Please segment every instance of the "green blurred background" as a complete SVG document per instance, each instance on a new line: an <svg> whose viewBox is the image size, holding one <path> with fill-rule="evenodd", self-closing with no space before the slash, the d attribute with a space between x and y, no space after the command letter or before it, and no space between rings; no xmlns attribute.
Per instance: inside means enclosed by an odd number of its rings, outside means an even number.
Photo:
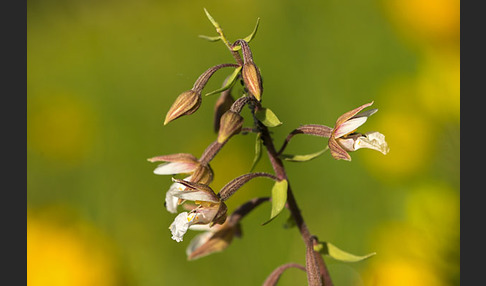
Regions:
<svg viewBox="0 0 486 286"><path fill-rule="evenodd" d="M460 67L459 0L293 1L213 1L126 1L94 1L28 0L27 12L27 285L46 285L260 285L274 268L289 262L305 263L305 248L297 230L282 228L289 214L286 210L269 225L260 226L270 215L270 204L263 204L243 220L243 236L224 251L193 261L186 261L185 248L196 232L189 232L180 244L172 240L168 228L175 216L166 211L163 204L166 191L171 183L170 177L153 175L156 164L147 162L147 157L182 152L200 156L206 146L217 137L212 131L213 109L217 96L205 97L198 112L162 126L165 115L177 95L191 87L197 77L210 66L233 61L222 42L211 43L199 38L200 34L217 35L203 12L204 6L221 25L230 41L247 36L252 30L257 18L261 17L260 28L250 46L264 81L263 105L272 109L284 124L272 130L278 147L289 132L301 124L323 124L332 126L340 114L373 100L379 111L360 128L361 133L375 130L385 134L391 152L385 156L369 149L352 153L353 162L336 161L327 153L307 163L285 163L289 178L310 230L323 241L328 241L353 254L378 253L365 261L349 264L325 258L335 285L459 285L459 203ZM234 137L211 163L216 178L211 185L217 191L233 178L249 171L254 153L254 135ZM250 198L269 195L272 181L258 178L247 184L227 202L230 211ZM318 137L296 136L289 145L287 152L303 154L321 150L327 141ZM305 273L291 268L283 274L279 285L306 285ZM218 88L230 69L216 73L206 91ZM272 171L264 156L256 171Z"/></svg>

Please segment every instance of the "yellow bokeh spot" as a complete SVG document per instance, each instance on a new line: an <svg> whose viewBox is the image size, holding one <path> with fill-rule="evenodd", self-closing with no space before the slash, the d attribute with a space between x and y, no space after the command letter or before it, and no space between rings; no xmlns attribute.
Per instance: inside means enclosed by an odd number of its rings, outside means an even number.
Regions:
<svg viewBox="0 0 486 286"><path fill-rule="evenodd" d="M106 286L117 285L117 278L114 260L106 241L102 240L92 228L84 223L78 223L72 224L58 221L48 216L40 216L28 211L27 220L27 286L89 286L102 285Z"/></svg>
<svg viewBox="0 0 486 286"><path fill-rule="evenodd" d="M359 150L363 157L369 171L378 178L387 181L402 180L423 173L430 164L436 149L438 136L436 123L432 121L432 117L417 103L417 82L414 78L402 77L397 77L382 87L380 98L375 101L374 107L380 109L358 131L363 132L377 131L383 134L390 150L386 155L370 150Z"/></svg>
<svg viewBox="0 0 486 286"><path fill-rule="evenodd" d="M431 261L431 257L438 257L438 247L431 241L429 236L425 235L422 230L408 223L402 222L389 222L381 225L373 231L372 239L373 243L371 247L377 254L377 259L381 260L396 259L427 261Z"/></svg>
<svg viewBox="0 0 486 286"><path fill-rule="evenodd" d="M432 268L427 265L419 262L421 261L394 259L396 260L383 261L379 263L376 263L363 275L364 285L375 286L433 286L445 285L436 274Z"/></svg>
<svg viewBox="0 0 486 286"><path fill-rule="evenodd" d="M436 50L427 52L420 65L417 76L417 85L418 89L417 96L417 100L428 114L435 116L438 121L453 120L459 123L460 115L460 55L458 51L444 51L440 53Z"/></svg>
<svg viewBox="0 0 486 286"><path fill-rule="evenodd" d="M401 0L382 0L386 13L389 15L390 19L406 37L425 44L441 44L455 42L459 42L460 30L460 0L409 0L405 1Z"/></svg>
<svg viewBox="0 0 486 286"><path fill-rule="evenodd" d="M426 167L431 155L434 137L432 127L425 118L413 113L407 113L406 110L385 110L373 119L378 119L373 129L384 134L390 150L385 156L375 151L367 150L363 150L363 156L370 172L383 180L401 178L419 173Z"/></svg>
<svg viewBox="0 0 486 286"><path fill-rule="evenodd" d="M67 93L56 93L43 96L37 96L33 98L28 98L27 121L27 143L28 149L48 158L71 163L76 163L83 159L91 148L96 131L96 114L89 103Z"/></svg>

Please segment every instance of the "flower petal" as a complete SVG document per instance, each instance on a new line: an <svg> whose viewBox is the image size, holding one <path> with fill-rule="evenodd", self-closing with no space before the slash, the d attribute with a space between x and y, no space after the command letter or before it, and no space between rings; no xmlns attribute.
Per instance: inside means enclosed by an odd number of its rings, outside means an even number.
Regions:
<svg viewBox="0 0 486 286"><path fill-rule="evenodd" d="M362 113L357 114L351 118L352 120L352 118L365 117L369 117L378 111L378 110L376 107L375 109L371 109L366 111L360 112Z"/></svg>
<svg viewBox="0 0 486 286"><path fill-rule="evenodd" d="M184 192L177 195L182 199L189 200L196 200L216 203L220 203L220 199L209 186L203 184L172 178L173 181L183 184L186 188Z"/></svg>
<svg viewBox="0 0 486 286"><path fill-rule="evenodd" d="M198 162L197 158L193 155L188 153L177 153L175 154L163 155L154 157L147 159L148 161L153 162L161 162L159 161L168 162L176 162L187 161Z"/></svg>
<svg viewBox="0 0 486 286"><path fill-rule="evenodd" d="M180 192L176 194L173 195L176 197L184 200L197 201L202 201L206 202L219 203L219 199L213 194L206 192L202 190L192 190L187 188L182 192Z"/></svg>
<svg viewBox="0 0 486 286"><path fill-rule="evenodd" d="M357 117L349 120L345 122L338 126L337 127L334 131L334 136L335 138L339 138L352 132L367 121L367 117Z"/></svg>
<svg viewBox="0 0 486 286"><path fill-rule="evenodd" d="M218 252L222 251L228 247L233 239L233 238L237 232L237 227L226 224L213 230L199 235L193 238L186 250L188 260L193 260Z"/></svg>
<svg viewBox="0 0 486 286"><path fill-rule="evenodd" d="M193 252L208 241L213 235L213 233L208 231L201 234L196 235L191 241L187 247L186 250L186 254L189 258Z"/></svg>
<svg viewBox="0 0 486 286"><path fill-rule="evenodd" d="M171 231L172 235L172 239L177 241L178 242L182 241L184 235L187 231L190 225L192 225L195 217L192 213L190 216L187 212L183 212L178 215L170 226L169 228Z"/></svg>
<svg viewBox="0 0 486 286"><path fill-rule="evenodd" d="M355 150L362 148L367 148L379 151L380 152L385 155L389 152L389 148L385 140L385 136L382 134L378 132L369 132L371 133L366 133L365 136L362 136L358 138L355 142L354 146Z"/></svg>
<svg viewBox="0 0 486 286"><path fill-rule="evenodd" d="M179 183L173 183L170 187L168 191L166 193L165 202L165 206L169 212L173 213L177 213L177 209L179 198L175 196L177 194L185 190L185 186Z"/></svg>
<svg viewBox="0 0 486 286"><path fill-rule="evenodd" d="M162 175L178 174L183 173L190 173L194 171L198 165L197 163L189 162L170 162L168 163L160 164L154 171L155 174Z"/></svg>
<svg viewBox="0 0 486 286"><path fill-rule="evenodd" d="M329 139L329 143L328 143L331 154L335 159L340 160L340 159L344 160L351 161L351 157L350 156L337 142L335 138L331 136Z"/></svg>
<svg viewBox="0 0 486 286"><path fill-rule="evenodd" d="M355 116L355 115L365 108L370 106L374 103L372 100L372 102L365 104L344 114L339 117L336 122L335 126L338 126Z"/></svg>

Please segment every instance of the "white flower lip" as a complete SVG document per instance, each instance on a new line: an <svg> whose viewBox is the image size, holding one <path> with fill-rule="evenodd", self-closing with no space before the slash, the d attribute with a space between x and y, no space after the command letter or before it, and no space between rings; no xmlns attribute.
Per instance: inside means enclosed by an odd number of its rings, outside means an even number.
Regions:
<svg viewBox="0 0 486 286"><path fill-rule="evenodd" d="M365 134L365 136L362 136L357 139L354 144L354 149L356 150L362 148L366 148L375 150L380 152L385 155L389 152L389 148L384 135L378 132L370 132Z"/></svg>
<svg viewBox="0 0 486 286"><path fill-rule="evenodd" d="M185 234L189 228L193 228L197 224L207 224L211 222L216 215L218 211L218 206L212 207L206 207L198 208L189 212L183 212L176 216L173 223L171 224L169 228L172 234L172 239L178 242L182 241Z"/></svg>
<svg viewBox="0 0 486 286"><path fill-rule="evenodd" d="M172 235L172 239L178 241L176 242L181 242L183 239L184 234L186 233L190 225L192 225L195 217L194 215L190 216L187 212L182 212L175 218L173 223L171 224L169 228L171 231Z"/></svg>

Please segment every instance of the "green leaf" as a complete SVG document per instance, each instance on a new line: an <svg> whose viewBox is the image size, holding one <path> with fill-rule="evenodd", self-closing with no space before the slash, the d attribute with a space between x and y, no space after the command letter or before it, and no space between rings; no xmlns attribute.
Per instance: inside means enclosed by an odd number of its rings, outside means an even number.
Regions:
<svg viewBox="0 0 486 286"><path fill-rule="evenodd" d="M283 159L287 161L296 162L302 162L309 161L315 158L316 158L322 154L326 151L327 151L328 147L324 148L324 149L315 153L304 155L298 155L282 154L279 156Z"/></svg>
<svg viewBox="0 0 486 286"><path fill-rule="evenodd" d="M216 90L205 94L205 96L207 96L219 93L232 87L236 81L238 74L242 68L241 66L235 69L228 79L225 85L222 87Z"/></svg>
<svg viewBox="0 0 486 286"><path fill-rule="evenodd" d="M314 250L317 251L323 255L327 255L337 260L345 262L356 262L361 261L370 257L376 254L375 252L362 256L360 256L354 255L340 249L334 245L328 242L319 242L319 244L314 247Z"/></svg>
<svg viewBox="0 0 486 286"><path fill-rule="evenodd" d="M248 43L254 38L258 29L259 25L260 18L257 18L257 21L253 31L251 31L253 32L242 40L246 41ZM234 49L232 50L236 51L240 50L242 46L238 45L232 48Z"/></svg>
<svg viewBox="0 0 486 286"><path fill-rule="evenodd" d="M265 126L270 127L275 127L281 125L282 123L275 114L275 113L268 108L262 108L257 111L255 115L258 120L262 122Z"/></svg>
<svg viewBox="0 0 486 286"><path fill-rule="evenodd" d="M259 24L260 18L257 18L257 21L255 26L254 29L250 35L244 38L244 40L248 43L255 37L257 30L259 26Z"/></svg>
<svg viewBox="0 0 486 286"><path fill-rule="evenodd" d="M211 42L215 42L222 39L221 38L220 36L212 36L214 37L202 35L198 35L199 37L209 41Z"/></svg>
<svg viewBox="0 0 486 286"><path fill-rule="evenodd" d="M220 28L220 26L219 25L209 13L205 7L204 10L206 14L207 17L216 29Z"/></svg>
<svg viewBox="0 0 486 286"><path fill-rule="evenodd" d="M261 133L257 133L255 145L255 154L250 171L249 170L250 174L256 166L261 157L262 153L261 151L262 147Z"/></svg>
<svg viewBox="0 0 486 286"><path fill-rule="evenodd" d="M287 192L288 184L287 180L284 179L284 180L276 182L275 183L272 189L271 194L271 198L272 206L270 219L262 224L263 225L267 224L268 223L274 219L283 209L287 200Z"/></svg>

